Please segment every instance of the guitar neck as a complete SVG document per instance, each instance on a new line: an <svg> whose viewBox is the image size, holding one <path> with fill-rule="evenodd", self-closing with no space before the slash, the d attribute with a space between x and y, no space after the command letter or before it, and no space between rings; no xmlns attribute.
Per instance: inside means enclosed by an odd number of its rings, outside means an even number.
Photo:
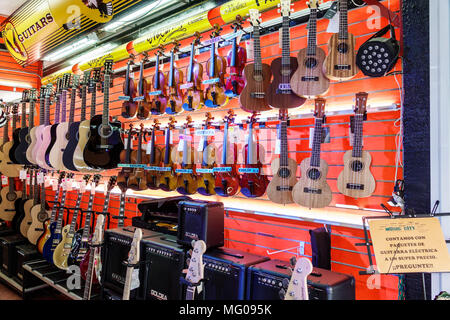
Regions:
<svg viewBox="0 0 450 320"><path fill-rule="evenodd" d="M189 301L193 301L195 299L195 295L196 289L194 286L187 286L186 291L186 293L185 300Z"/></svg>
<svg viewBox="0 0 450 320"><path fill-rule="evenodd" d="M164 164L167 165L170 163L170 138L171 132L170 128L168 128L166 129L165 146L165 151Z"/></svg>
<svg viewBox="0 0 450 320"><path fill-rule="evenodd" d="M255 26L253 30L254 53L254 70L257 72L262 72L262 58L261 53L260 34L260 28L259 26Z"/></svg>
<svg viewBox="0 0 450 320"><path fill-rule="evenodd" d="M289 32L290 24L290 18L287 16L283 16L282 29L282 66L283 70L290 70L290 30Z"/></svg>
<svg viewBox="0 0 450 320"><path fill-rule="evenodd" d="M63 190L61 201L61 207L60 207L57 221L56 230L55 232L57 233L61 233L63 221L64 213L64 208L66 199L66 195L67 191L65 190Z"/></svg>
<svg viewBox="0 0 450 320"><path fill-rule="evenodd" d="M69 235L72 236L74 235L77 222L78 214L79 216L80 207L82 196L83 194L80 192L78 192L78 194L74 212L73 213L72 219L69 232Z"/></svg>
<svg viewBox="0 0 450 320"><path fill-rule="evenodd" d="M83 85L82 87L81 98L81 121L84 121L86 118L86 109L87 91L87 85Z"/></svg>
<svg viewBox="0 0 450 320"><path fill-rule="evenodd" d="M94 256L95 256L94 252L91 252L89 256L89 261L88 268L86 274L86 279L84 291L83 296L83 300L90 300L92 288L92 282L94 270L93 266ZM93 249L96 250L97 250L97 248Z"/></svg>
<svg viewBox="0 0 450 320"><path fill-rule="evenodd" d="M249 125L249 131L247 145L247 155L246 164L254 164L253 161L254 156L253 153L254 152L253 147L253 125L251 122Z"/></svg>
<svg viewBox="0 0 450 320"><path fill-rule="evenodd" d="M55 115L54 124L56 124L60 122L61 104L61 93L58 93L56 97L55 110Z"/></svg>
<svg viewBox="0 0 450 320"><path fill-rule="evenodd" d="M25 128L26 126L26 103L24 103L26 102L22 103L22 108L21 113L22 113L21 117L22 115L21 122L21 128Z"/></svg>
<svg viewBox="0 0 450 320"><path fill-rule="evenodd" d="M109 123L109 98L110 80L110 76L109 74L105 74L104 79L104 104L103 111L102 122L103 126L107 126Z"/></svg>
<svg viewBox="0 0 450 320"><path fill-rule="evenodd" d="M314 56L316 55L317 43L317 10L316 8L312 8L311 10L310 8L310 16L308 34L308 40L307 55L311 55Z"/></svg>
<svg viewBox="0 0 450 320"><path fill-rule="evenodd" d="M47 107L46 106L46 97L41 95L39 102L39 125L43 125L45 124L46 114Z"/></svg>
<svg viewBox="0 0 450 320"><path fill-rule="evenodd" d="M4 130L3 135L3 144L4 144L9 141L9 116L6 116L6 121L7 119L5 126L4 124L3 132Z"/></svg>
<svg viewBox="0 0 450 320"><path fill-rule="evenodd" d="M280 126L280 166L288 166L288 149L287 128L287 121L281 121Z"/></svg>
<svg viewBox="0 0 450 320"><path fill-rule="evenodd" d="M67 104L67 91L65 90L63 90L61 94L61 113L60 122L66 122L66 118L67 108L66 110Z"/></svg>
<svg viewBox="0 0 450 320"><path fill-rule="evenodd" d="M156 148L155 143L156 143L155 134L156 129L154 128L153 127L151 138L151 146L150 159L150 163L155 163L155 159L156 157L155 152Z"/></svg>
<svg viewBox="0 0 450 320"><path fill-rule="evenodd" d="M75 111L76 93L76 88L72 88L71 93L70 111L69 114L69 125L73 123L74 121Z"/></svg>
<svg viewBox="0 0 450 320"><path fill-rule="evenodd" d="M352 157L362 158L363 142L363 129L364 115L362 114L355 114L354 121L354 135L353 144Z"/></svg>
<svg viewBox="0 0 450 320"><path fill-rule="evenodd" d="M122 300L129 300L130 298L131 285L132 281L132 276L134 268L132 267L128 267L126 272L126 276L125 281L123 295Z"/></svg>
<svg viewBox="0 0 450 320"><path fill-rule="evenodd" d="M103 211L102 211L103 213L107 213L108 211L109 206L110 198L111 191L108 191L106 195L103 207Z"/></svg>
<svg viewBox="0 0 450 320"><path fill-rule="evenodd" d="M222 155L222 163L223 165L227 164L227 158L228 140L228 134L229 122L225 123L224 132L223 146Z"/></svg>
<svg viewBox="0 0 450 320"><path fill-rule="evenodd" d="M195 51L195 45L196 44L192 43L191 48L190 60L188 72L187 77L187 83L188 83L192 82L193 76L193 67Z"/></svg>
<svg viewBox="0 0 450 320"><path fill-rule="evenodd" d="M45 119L44 121L46 126L50 125L50 96L46 96L45 101Z"/></svg>
<svg viewBox="0 0 450 320"><path fill-rule="evenodd" d="M313 144L311 158L310 166L315 167L320 167L320 157L322 140L323 132L323 128L322 126L323 122L323 118L316 118L315 120L315 124L313 140Z"/></svg>
<svg viewBox="0 0 450 320"><path fill-rule="evenodd" d="M117 224L119 228L123 227L124 225L125 209L126 191L124 192L122 192L120 196L120 208L119 213L118 224Z"/></svg>
<svg viewBox="0 0 450 320"><path fill-rule="evenodd" d="M139 96L143 96L144 94L143 76L144 72L144 61L141 61L140 68L139 86Z"/></svg>
<svg viewBox="0 0 450 320"><path fill-rule="evenodd" d="M30 129L34 127L34 114L35 102L33 99L30 103L29 110L30 108L29 113L29 127Z"/></svg>
<svg viewBox="0 0 450 320"><path fill-rule="evenodd" d="M159 71L160 65L160 55L158 54L157 53L156 58L155 73L154 77L155 81L154 82L154 89L156 90L160 89L159 77L160 69Z"/></svg>
<svg viewBox="0 0 450 320"><path fill-rule="evenodd" d="M339 14L340 12L339 21L339 39L343 40L348 39L348 7L347 0L339 0Z"/></svg>
<svg viewBox="0 0 450 320"><path fill-rule="evenodd" d="M170 68L169 81L169 85L170 87L174 87L174 52L171 53Z"/></svg>
<svg viewBox="0 0 450 320"><path fill-rule="evenodd" d="M215 52L216 48L215 43L212 43L211 45L210 54L211 58L209 74L210 78L213 78L215 75L215 66L216 54Z"/></svg>

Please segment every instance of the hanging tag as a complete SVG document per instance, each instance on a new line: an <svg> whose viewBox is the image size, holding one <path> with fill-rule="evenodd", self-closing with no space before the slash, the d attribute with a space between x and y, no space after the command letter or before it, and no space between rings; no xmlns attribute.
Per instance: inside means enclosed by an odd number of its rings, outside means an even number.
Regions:
<svg viewBox="0 0 450 320"><path fill-rule="evenodd" d="M179 152L183 151L184 144L182 140L181 139L178 145L177 151L181 151Z"/></svg>
<svg viewBox="0 0 450 320"><path fill-rule="evenodd" d="M133 269L132 277L131 281L130 290L133 290L139 288L140 284L139 277L139 269Z"/></svg>
<svg viewBox="0 0 450 320"><path fill-rule="evenodd" d="M338 11L338 1L334 1L324 16L325 19L331 19L335 16Z"/></svg>
<svg viewBox="0 0 450 320"><path fill-rule="evenodd" d="M148 144L147 142L146 149L146 154L149 155L151 154L152 146L153 142L151 140Z"/></svg>
<svg viewBox="0 0 450 320"><path fill-rule="evenodd" d="M197 151L202 152L203 150L204 145L206 137L205 136L201 136L197 149Z"/></svg>
<svg viewBox="0 0 450 320"><path fill-rule="evenodd" d="M30 185L31 183L31 175L27 175L26 182L27 185Z"/></svg>
<svg viewBox="0 0 450 320"><path fill-rule="evenodd" d="M73 187L73 183L72 179L66 179L66 184L65 182L66 187L66 191L70 191L68 192L72 191Z"/></svg>
<svg viewBox="0 0 450 320"><path fill-rule="evenodd" d="M43 184L44 182L44 176L43 172L39 172L37 175L37 183L39 184Z"/></svg>
<svg viewBox="0 0 450 320"><path fill-rule="evenodd" d="M254 60L254 43L253 39L249 40L248 40L245 42L246 46L247 59L250 60Z"/></svg>
<svg viewBox="0 0 450 320"><path fill-rule="evenodd" d="M339 32L339 28L340 14L338 11L330 21L327 28L327 33L337 33Z"/></svg>
<svg viewBox="0 0 450 320"><path fill-rule="evenodd" d="M79 185L80 193L84 193L86 190L86 182L83 180Z"/></svg>
<svg viewBox="0 0 450 320"><path fill-rule="evenodd" d="M8 184L8 177L2 175L2 185L4 185Z"/></svg>
<svg viewBox="0 0 450 320"><path fill-rule="evenodd" d="M352 133L352 131L350 127L349 128L349 143L351 147L353 147L354 139L354 133Z"/></svg>
<svg viewBox="0 0 450 320"><path fill-rule="evenodd" d="M170 134L169 139L169 144L173 144L173 134Z"/></svg>
<svg viewBox="0 0 450 320"><path fill-rule="evenodd" d="M25 180L27 177L27 170L20 170L19 173L19 179L21 180Z"/></svg>
<svg viewBox="0 0 450 320"><path fill-rule="evenodd" d="M127 146L128 144L128 138L125 138L124 141L124 145ZM131 137L130 148L131 150L133 147L133 140Z"/></svg>
<svg viewBox="0 0 450 320"><path fill-rule="evenodd" d="M281 150L281 141L280 137L281 133L280 131L280 127L279 125L275 126L277 127L277 136L275 145L275 149L274 154L279 155L281 151L280 148Z"/></svg>
<svg viewBox="0 0 450 320"><path fill-rule="evenodd" d="M49 181L49 185L53 186L52 187L52 190L55 191L59 190L58 189L58 184L56 183L51 183L54 181L50 180L47 180Z"/></svg>
<svg viewBox="0 0 450 320"><path fill-rule="evenodd" d="M108 184L105 183L104 186L104 194L106 197L108 190Z"/></svg>
<svg viewBox="0 0 450 320"><path fill-rule="evenodd" d="M95 189L95 185L93 184L91 184L91 190L90 191L91 195L95 195L96 191Z"/></svg>
<svg viewBox="0 0 450 320"><path fill-rule="evenodd" d="M72 189L79 189L79 183L77 183L73 178L72 181L71 185Z"/></svg>
<svg viewBox="0 0 450 320"><path fill-rule="evenodd" d="M61 187L63 191L67 191L67 186L66 179L64 179L61 184Z"/></svg>

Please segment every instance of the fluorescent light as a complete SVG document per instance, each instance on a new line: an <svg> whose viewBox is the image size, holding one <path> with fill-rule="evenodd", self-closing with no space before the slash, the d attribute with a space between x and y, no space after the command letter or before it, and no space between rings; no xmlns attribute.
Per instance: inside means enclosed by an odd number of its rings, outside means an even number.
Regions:
<svg viewBox="0 0 450 320"><path fill-rule="evenodd" d="M8 91L0 90L0 92L1 100L6 103L13 102L17 102L21 100L22 98L22 93L20 92Z"/></svg>
<svg viewBox="0 0 450 320"><path fill-rule="evenodd" d="M17 81L5 80L0 79L0 85L2 86L6 86L10 87L19 88L31 89L32 87L32 85L28 83L22 82Z"/></svg>
<svg viewBox="0 0 450 320"><path fill-rule="evenodd" d="M97 37L90 34L84 38L70 45L66 46L61 49L54 52L44 57L42 60L47 61L56 61L65 57L69 55L77 53L86 48L93 45L94 44L98 41Z"/></svg>
<svg viewBox="0 0 450 320"><path fill-rule="evenodd" d="M116 44L109 43L94 49L88 52L69 61L69 64L73 65L81 62L91 60L97 58L97 57L102 55L107 51L117 46Z"/></svg>

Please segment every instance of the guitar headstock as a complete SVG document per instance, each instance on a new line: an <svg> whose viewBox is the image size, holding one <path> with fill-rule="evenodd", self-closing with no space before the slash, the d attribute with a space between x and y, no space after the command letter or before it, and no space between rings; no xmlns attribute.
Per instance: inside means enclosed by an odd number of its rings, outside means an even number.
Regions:
<svg viewBox="0 0 450 320"><path fill-rule="evenodd" d="M41 86L39 95L39 99L45 99L46 92L47 86Z"/></svg>
<svg viewBox="0 0 450 320"><path fill-rule="evenodd" d="M307 6L311 9L318 9L320 5L322 2L322 0L310 0L306 2Z"/></svg>
<svg viewBox="0 0 450 320"><path fill-rule="evenodd" d="M220 36L221 31L223 30L219 24L217 22L215 25L214 23L212 34L211 33L211 38L215 38Z"/></svg>
<svg viewBox="0 0 450 320"><path fill-rule="evenodd" d="M355 113L356 114L360 114L365 115L367 111L367 107L368 93L364 92L361 92L356 94Z"/></svg>
<svg viewBox="0 0 450 320"><path fill-rule="evenodd" d="M175 53L179 51L179 48L181 44L180 43L178 40L175 40L172 42L173 46L173 47L171 51L173 53Z"/></svg>
<svg viewBox="0 0 450 320"><path fill-rule="evenodd" d="M201 35L197 30L194 34L194 39L193 41L194 45L199 45L201 44L201 40L202 36Z"/></svg>
<svg viewBox="0 0 450 320"><path fill-rule="evenodd" d="M22 97L21 102L24 103L28 102L29 100L29 90L24 90L22 93Z"/></svg>
<svg viewBox="0 0 450 320"><path fill-rule="evenodd" d="M63 81L62 77L61 77L57 79L56 86L56 94L59 94L61 92L62 82Z"/></svg>
<svg viewBox="0 0 450 320"><path fill-rule="evenodd" d="M83 180L84 180L86 184L88 184L91 178L91 175L87 174L85 176L84 174Z"/></svg>
<svg viewBox="0 0 450 320"><path fill-rule="evenodd" d="M108 182L107 189L108 193L109 191L110 193L115 186L117 181L117 176L111 176Z"/></svg>
<svg viewBox="0 0 450 320"><path fill-rule="evenodd" d="M250 22L253 27L258 26L260 26L261 22L261 14L259 10L257 9L250 9L249 12L249 18Z"/></svg>
<svg viewBox="0 0 450 320"><path fill-rule="evenodd" d="M236 21L234 22L232 27L235 32L237 32L237 31L242 29L243 19L241 15L237 15L236 17Z"/></svg>
<svg viewBox="0 0 450 320"><path fill-rule="evenodd" d="M74 177L74 173L70 173L66 175L66 179L72 179Z"/></svg>
<svg viewBox="0 0 450 320"><path fill-rule="evenodd" d="M157 57L158 58L159 56L163 56L165 51L165 47L161 44L162 45L159 45L155 53L155 54Z"/></svg>
<svg viewBox="0 0 450 320"><path fill-rule="evenodd" d="M319 98L315 99L315 109L314 114L315 118L324 118L325 116L325 110L326 100L322 98Z"/></svg>
<svg viewBox="0 0 450 320"><path fill-rule="evenodd" d="M308 300L308 296L307 279L308 275L312 272L313 268L312 264L310 260L306 258L299 258L296 262L294 267L292 273L286 293L284 297L285 300Z"/></svg>
<svg viewBox="0 0 450 320"><path fill-rule="evenodd" d="M210 125L212 121L213 119L214 121L214 116L213 118L210 112L207 112L205 115L206 119L205 120L205 126L207 129Z"/></svg>
<svg viewBox="0 0 450 320"><path fill-rule="evenodd" d="M227 113L227 114L224 119L224 122L230 124L230 123L234 123L235 117L235 113L231 108Z"/></svg>
<svg viewBox="0 0 450 320"><path fill-rule="evenodd" d="M95 86L96 83L100 82L101 74L101 69L99 68L95 68L94 70L93 68L92 74L91 83Z"/></svg>
<svg viewBox="0 0 450 320"><path fill-rule="evenodd" d="M189 263L187 273L185 279L191 283L195 284L201 281L204 277L204 272L203 255L206 251L207 247L203 240L198 240L192 242L193 249L192 250L191 256L189 259Z"/></svg>
<svg viewBox="0 0 450 320"><path fill-rule="evenodd" d="M18 108L19 108L18 104L14 103L16 104L13 104L12 110L11 114L12 112L13 117L17 116L18 112Z"/></svg>
<svg viewBox="0 0 450 320"><path fill-rule="evenodd" d="M90 82L91 78L91 71L86 71L83 73L83 77L81 81L81 85L84 86L88 86Z"/></svg>
<svg viewBox="0 0 450 320"><path fill-rule="evenodd" d="M192 126L193 121L191 116L189 114L186 118L186 122L184 126L186 128L191 128Z"/></svg>
<svg viewBox="0 0 450 320"><path fill-rule="evenodd" d="M71 86L72 90L76 90L79 87L80 83L80 75L78 75L74 74L72 77Z"/></svg>
<svg viewBox="0 0 450 320"><path fill-rule="evenodd" d="M168 128L172 130L173 129L175 128L175 125L177 122L175 118L175 117L172 116L170 117L169 118Z"/></svg>
<svg viewBox="0 0 450 320"><path fill-rule="evenodd" d="M134 233L133 240L131 244L131 247L129 252L127 261L129 265L134 265L138 263L140 259L140 242L143 236L142 231L140 228L136 228Z"/></svg>
<svg viewBox="0 0 450 320"><path fill-rule="evenodd" d="M32 88L29 92L29 101L31 102L35 102L37 99L37 90L33 88L33 90Z"/></svg>
<svg viewBox="0 0 450 320"><path fill-rule="evenodd" d="M107 59L106 61L105 59L104 68L104 73L105 75L109 75L112 74L113 70L112 71L114 62L112 59Z"/></svg>
<svg viewBox="0 0 450 320"><path fill-rule="evenodd" d="M96 188L98 185L100 181L102 176L99 174L95 174L97 175L94 175L92 182L93 188Z"/></svg>
<svg viewBox="0 0 450 320"><path fill-rule="evenodd" d="M62 79L61 90L67 90L70 86L70 85L72 78L72 74L68 73L64 74Z"/></svg>
<svg viewBox="0 0 450 320"><path fill-rule="evenodd" d="M60 172L59 175L58 181L58 185L60 185L65 177L66 175L66 173L64 172Z"/></svg>
<svg viewBox="0 0 450 320"><path fill-rule="evenodd" d="M155 130L159 130L160 128L160 122L159 120L155 118L154 121L153 128L154 132Z"/></svg>
<svg viewBox="0 0 450 320"><path fill-rule="evenodd" d="M292 10L291 7L292 5L291 0L280 0L280 2L278 5L279 9L280 7L279 12L280 12L282 17L289 17L291 12L293 12L293 8Z"/></svg>

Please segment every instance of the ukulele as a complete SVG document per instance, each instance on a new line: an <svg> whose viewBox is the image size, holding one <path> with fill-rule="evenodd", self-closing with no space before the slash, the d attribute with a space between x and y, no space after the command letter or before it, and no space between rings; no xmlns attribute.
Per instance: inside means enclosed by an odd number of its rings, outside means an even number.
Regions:
<svg viewBox="0 0 450 320"><path fill-rule="evenodd" d="M180 85L183 81L183 72L175 67L175 53L179 51L179 47L180 45L178 41L175 41L173 49L171 51L170 66L170 70L168 74L168 99L167 106L165 110L166 114L177 114L183 111L182 104L183 106L183 94L180 89Z"/></svg>
<svg viewBox="0 0 450 320"><path fill-rule="evenodd" d="M136 85L138 89L137 90L137 97L133 100L136 102L137 100L137 118L141 120L146 120L149 116L151 105L151 101L148 95L150 84L144 76L144 66L148 59L148 55L145 53L143 53L144 57L140 63L140 70L139 79Z"/></svg>
<svg viewBox="0 0 450 320"><path fill-rule="evenodd" d="M162 152L163 157L161 171L159 175L158 185L161 190L168 191L174 191L177 187L177 176L174 169L174 164L172 160L172 155L174 148L171 143L171 130L173 130L176 122L174 117L170 117L168 125L165 131L165 146Z"/></svg>
<svg viewBox="0 0 450 320"><path fill-rule="evenodd" d="M121 153L120 159L121 161L121 166L122 168L118 175L117 183L119 187L127 189L128 187L128 181L130 176L133 172L131 165L132 142L134 133L133 128L133 124L129 124L129 130L124 131L124 134L128 134L128 138L126 140L126 145L125 149Z"/></svg>
<svg viewBox="0 0 450 320"><path fill-rule="evenodd" d="M157 115L162 114L165 112L167 105L167 96L166 79L163 72L160 69L160 57L164 55L164 47L160 46L157 51L156 56L155 75L154 73L152 84L152 88L154 91L148 94L153 97L151 104L151 115Z"/></svg>
<svg viewBox="0 0 450 320"><path fill-rule="evenodd" d="M148 162L149 166L158 167L160 166L162 157L162 152L161 148L156 145L156 141L155 134L157 130L160 130L159 123L158 119L154 119L154 124L151 131L150 148L147 144L147 152L148 154L150 149L150 152ZM158 183L159 173L155 170L147 170L147 187L154 190L159 188Z"/></svg>
<svg viewBox="0 0 450 320"><path fill-rule="evenodd" d="M33 206L30 211L31 223L29 227L27 232L27 236L28 240L31 244L36 245L39 238L44 232L44 222L50 217L51 213L47 208L45 198L45 188L44 183L38 184L38 170L35 173L36 184L35 185L36 189L34 195L34 199Z"/></svg>
<svg viewBox="0 0 450 320"><path fill-rule="evenodd" d="M363 151L363 127L364 119L367 113L367 102L368 94L364 92L356 93L356 100L355 113L353 121L353 149L344 153L344 169L340 174L337 181L338 190L345 195L354 198L362 198L371 196L375 190L375 180L370 170L372 159L371 155L367 151Z"/></svg>
<svg viewBox="0 0 450 320"><path fill-rule="evenodd" d="M6 144L7 145L3 147L4 152L8 155L11 163L14 164L20 164L17 160L15 156L15 151L20 143L19 138L19 133L21 129L22 128L16 128L16 126L18 119L18 106L16 103L13 108L13 121L12 136L12 140Z"/></svg>
<svg viewBox="0 0 450 320"><path fill-rule="evenodd" d="M68 257L70 253L76 228L78 216L80 211L80 206L83 194L81 186L77 193L77 198L75 206L73 212L72 216L71 223L63 227L62 232L62 238L60 242L57 246L54 252L53 257L53 261L56 267L63 270L67 270L68 266ZM91 176L86 174L83 178L83 182L86 184L89 183Z"/></svg>
<svg viewBox="0 0 450 320"><path fill-rule="evenodd" d="M222 147L222 151L221 162L214 170L216 172L215 181L215 186L214 191L220 196L226 197L235 195L239 190L239 180L238 175L236 171L237 151L237 145L233 143L231 144L228 138L229 128L230 124L234 122L235 115L233 110L229 110L227 115L224 119L225 124L224 129L224 135Z"/></svg>
<svg viewBox="0 0 450 320"><path fill-rule="evenodd" d="M174 152L176 152L173 158L175 163L181 164L181 169L176 169L176 173L179 173L177 181L177 192L184 195L189 194L194 194L197 189L197 177L194 171L194 151L192 147L192 137L190 134L190 129L192 126L192 120L190 116L187 116L185 125L184 126L184 135L180 137L180 141L178 147L173 149Z"/></svg>
<svg viewBox="0 0 450 320"><path fill-rule="evenodd" d="M332 80L342 81L352 79L360 71L356 64L356 50L355 52L356 40L354 35L348 32L348 5L347 0L339 0L339 32L332 35L328 42L328 54L323 65L323 71L326 77Z"/></svg>
<svg viewBox="0 0 450 320"><path fill-rule="evenodd" d="M144 164L148 163L148 157L146 153L142 147L142 141L146 133L145 132L143 123L139 126L141 127L138 136L138 146L137 150L131 152L132 163L135 163L135 167L133 171L128 180L128 188L136 191L147 190L147 182L145 169L146 165Z"/></svg>
<svg viewBox="0 0 450 320"><path fill-rule="evenodd" d="M33 154L33 150L37 140L36 133L36 127L34 123L34 115L37 99L37 92L35 88L30 90L29 121L29 133L26 139L30 145L27 146L26 155L27 159L32 165L37 165L35 154ZM39 113L40 119L44 118L44 102L45 100L43 96L45 87L43 85L40 90L40 115ZM43 124L43 120L40 120L39 124Z"/></svg>
<svg viewBox="0 0 450 320"><path fill-rule="evenodd" d="M48 83L45 93L45 100L44 104L45 114L44 126L39 126L37 132L36 130L36 135L40 136L37 141L35 147L37 165L43 169L52 170L53 168L47 164L46 159L46 151L51 141L51 129L52 125L50 123L50 109L51 101L53 93L53 85ZM59 119L59 108L57 104L55 112L55 123L58 117ZM57 82L60 83L60 81Z"/></svg>
<svg viewBox="0 0 450 320"><path fill-rule="evenodd" d="M140 244L142 237L142 231L140 228L136 228L134 234L133 239L130 250L128 255L127 264L128 264L127 268L125 281L123 295L122 300L130 300L130 293L132 289L131 286L132 284L133 274L135 267L140 261Z"/></svg>
<svg viewBox="0 0 450 320"><path fill-rule="evenodd" d="M193 249L189 251L190 256L187 263L188 265L188 269L182 271L186 273L185 280L188 284L186 289L186 293L185 300L194 300L195 298L196 291L201 292L198 287L204 285L200 282L204 279L204 269L203 256L206 251L207 247L203 240L199 240L195 241L192 241L192 245Z"/></svg>
<svg viewBox="0 0 450 320"><path fill-rule="evenodd" d="M35 206L38 202L38 197L34 194L38 193L37 174L34 170L30 170L30 182L29 192L27 197L23 197L19 205L23 213L23 217L20 223L20 232L23 237L27 238L29 229L32 222L31 210L33 206ZM23 183L22 195L26 195L26 179Z"/></svg>
<svg viewBox="0 0 450 320"><path fill-rule="evenodd" d="M194 36L195 38L191 45L190 60L188 68L186 74L186 79L187 83L181 87L187 88L186 92L184 95L183 104L182 106L184 110L189 111L197 110L203 107L204 103L204 95L202 87L203 72L204 72L202 64L197 62L195 58L195 49L196 45L200 45L201 36L199 32L195 32Z"/></svg>
<svg viewBox="0 0 450 320"><path fill-rule="evenodd" d="M295 160L288 157L288 141L287 137L288 115L287 109L282 109L279 111L280 123L280 157L273 160L271 164L271 168L273 176L266 190L268 197L273 203L286 204L293 203L292 192L293 187L297 182L296 174L297 168L297 163Z"/></svg>
<svg viewBox="0 0 450 320"><path fill-rule="evenodd" d="M242 47L237 44L239 44L240 36L236 36L233 40L232 49L228 53L227 58L227 62L230 69L230 77L227 79L225 87L226 91L225 92L226 95L231 98L240 95L245 85L245 81L243 77L243 70L247 62L247 57L246 50ZM235 34L237 34L239 30L243 30L242 26L243 20L241 16L237 14L236 19L237 20L233 25L233 29Z"/></svg>
<svg viewBox="0 0 450 320"><path fill-rule="evenodd" d="M310 208L322 208L328 206L332 199L332 195L331 190L327 182L328 165L325 160L320 158L322 140L323 138L323 128L322 126L325 121L325 106L326 100L319 98L315 100L315 124L311 157L303 160L300 165L301 173L301 178L293 189L293 198L296 203L302 206Z"/></svg>
<svg viewBox="0 0 450 320"><path fill-rule="evenodd" d="M259 158L259 154L265 154L264 147L258 143L253 141L253 128L256 121L257 113L255 113L248 119L248 127L249 131L247 143L243 152L245 163L245 168L240 168L239 172L243 174L240 178L241 193L245 196L250 198L261 197L265 192L269 182L267 176L262 174L262 164Z"/></svg>
<svg viewBox="0 0 450 320"><path fill-rule="evenodd" d="M129 60L128 60L125 80L123 84L123 90L124 96L120 98L123 99L121 115L125 118L133 118L136 116L137 108L137 103L133 100L136 96L136 86L134 80L130 75L131 66L134 64L133 60L135 56L131 55Z"/></svg>
<svg viewBox="0 0 450 320"><path fill-rule="evenodd" d="M290 81L298 66L297 58L290 56L290 26L291 0L280 0L280 10L282 17L282 57L272 61L271 66L273 77L273 79L268 89L268 102L271 107L275 108L286 109L299 107L306 102L305 98L295 95L291 88Z"/></svg>
<svg viewBox="0 0 450 320"><path fill-rule="evenodd" d="M83 107L82 109L81 120L79 125L78 134L78 142L74 154L73 159L74 165L78 171L83 172L94 172L99 170L89 166L84 160L84 150L88 142L90 137L91 125L91 121L96 115L96 104L97 86L100 80L100 74L101 72L99 68L93 70L92 77L89 82L89 89L91 93L90 119L85 120L85 113L83 113ZM87 87L87 82L83 85ZM82 107L83 105L83 99L82 101Z"/></svg>
<svg viewBox="0 0 450 320"><path fill-rule="evenodd" d="M294 93L305 98L312 99L325 95L328 91L330 86L330 82L323 73L323 68L322 68L326 55L323 49L317 46L317 13L319 4L319 0L310 0L308 4L310 9L310 16L308 34L308 43L307 48L301 49L298 53L297 58L298 64L298 68L290 80L291 87Z"/></svg>
<svg viewBox="0 0 450 320"><path fill-rule="evenodd" d="M49 129L47 129L50 135L46 137L49 141L48 146L45 152L45 161L47 165L51 168L55 169L51 161L50 154L53 147L57 139L57 129L61 122L65 121L66 112L66 108L67 78L67 73L63 77L58 80L58 88L56 96L56 103L55 124L51 125ZM47 134L45 130L43 140L46 141L45 136Z"/></svg>
<svg viewBox="0 0 450 320"><path fill-rule="evenodd" d="M0 170L1 174L10 178L14 178L19 177L20 173L21 167L20 165L13 164L9 156L9 151L13 143L13 142L9 141L9 132L8 134L9 128L9 108L7 108L6 112L6 123L3 128L4 129L3 142L1 149L0 156ZM13 113L17 111L17 107L15 104L13 107ZM13 116L13 122L16 120Z"/></svg>
<svg viewBox="0 0 450 320"><path fill-rule="evenodd" d="M207 68L208 72L209 80L203 81L203 83L208 85L205 96L205 105L211 108L215 108L226 105L228 103L229 99L225 92L225 88L224 77L226 72L227 64L227 60L223 57L219 56L216 49L216 39L219 39L220 35L220 31L222 30L218 24L215 24L213 33L211 35L212 42L210 46L210 58L207 63Z"/></svg>
<svg viewBox="0 0 450 320"><path fill-rule="evenodd" d="M109 92L111 83L110 78L111 77L113 61L111 60L106 60L104 66L104 99L103 114L94 116L90 121L91 133L88 141L84 150L83 157L87 165L94 168L103 169L115 169L120 161L120 154L124 147L120 134L121 124L119 121L110 121L109 110Z"/></svg>
<svg viewBox="0 0 450 320"><path fill-rule="evenodd" d="M21 128L18 132L18 137L19 143L16 147L14 151L15 158L19 164L26 165L31 165L26 156L26 152L28 145L27 137L29 132L29 127L26 127L26 105L28 101L31 105L31 91L25 90L24 89L22 99L22 107L21 111L22 115L21 122ZM30 122L31 120L31 106L30 107Z"/></svg>
<svg viewBox="0 0 450 320"><path fill-rule="evenodd" d="M199 175L197 178L197 192L202 195L210 196L215 194L214 187L215 189L215 176L213 170L215 163L216 154L216 150L214 144L208 144L207 135L204 135L199 143L199 148L200 152L198 154L197 159L201 159L201 168L197 168L196 171ZM211 124L211 121L214 119L209 112L206 115L205 123L203 128L206 132Z"/></svg>
<svg viewBox="0 0 450 320"><path fill-rule="evenodd" d="M267 93L270 83L272 75L270 66L262 62L260 38L260 26L261 20L259 11L256 9L249 9L250 21L253 27L253 29L254 59L253 63L247 64L244 69L245 85L239 97L240 108L248 112L258 112L271 110L267 100Z"/></svg>
<svg viewBox="0 0 450 320"><path fill-rule="evenodd" d="M283 289L281 290L280 295L284 300L309 300L309 296L307 282L307 277L313 270L312 262L308 259L303 257L295 261L295 258L291 259L291 264L294 267L290 270L291 274L288 286L286 291Z"/></svg>

